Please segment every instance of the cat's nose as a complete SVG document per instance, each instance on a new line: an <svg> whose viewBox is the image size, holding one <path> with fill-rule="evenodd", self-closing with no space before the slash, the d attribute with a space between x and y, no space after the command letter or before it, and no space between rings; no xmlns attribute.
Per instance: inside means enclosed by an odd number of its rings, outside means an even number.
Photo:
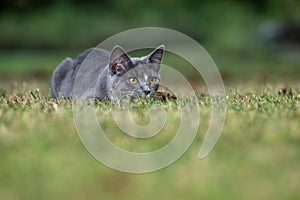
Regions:
<svg viewBox="0 0 300 200"><path fill-rule="evenodd" d="M144 93L146 96L149 95L151 91L149 86L148 85L144 85L142 88Z"/></svg>

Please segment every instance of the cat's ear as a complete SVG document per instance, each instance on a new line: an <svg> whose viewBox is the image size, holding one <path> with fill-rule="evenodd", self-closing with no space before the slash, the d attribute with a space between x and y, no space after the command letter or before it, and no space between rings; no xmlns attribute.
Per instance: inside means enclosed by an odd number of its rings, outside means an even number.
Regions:
<svg viewBox="0 0 300 200"><path fill-rule="evenodd" d="M109 69L112 75L113 74L120 74L128 69L128 67L131 62L130 58L124 50L119 46L115 46L111 52L110 57Z"/></svg>
<svg viewBox="0 0 300 200"><path fill-rule="evenodd" d="M147 56L147 62L150 63L157 64L161 64L161 62L163 55L165 47L164 45L160 45Z"/></svg>

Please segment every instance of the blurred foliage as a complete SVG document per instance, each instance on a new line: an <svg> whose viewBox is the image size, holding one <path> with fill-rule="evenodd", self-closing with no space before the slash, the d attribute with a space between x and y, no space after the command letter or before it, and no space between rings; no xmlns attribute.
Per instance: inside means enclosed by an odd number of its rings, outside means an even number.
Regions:
<svg viewBox="0 0 300 200"><path fill-rule="evenodd" d="M112 0L88 0L84 1L74 0L2 0L0 4L0 54L1 64L0 71L2 80L10 80L21 75L23 80L26 75L40 79L48 78L51 72L58 63L67 56L75 57L86 48L98 45L102 41L115 34L132 28L150 26L164 27L173 29L189 35L196 40L212 55L222 74L225 81L230 80L249 80L258 79L263 83L267 78L279 80L298 80L299 69L300 25L300 0L280 0L276 1L270 0L231 0L223 1L219 0L203 1L190 0L180 1L167 0L155 1L127 0L122 1ZM297 46L295 52L290 46ZM287 26L292 28L284 30ZM166 61L172 61L166 57ZM189 78L193 78L192 74Z"/></svg>
<svg viewBox="0 0 300 200"><path fill-rule="evenodd" d="M0 42L0 47L6 48L83 48L96 45L101 41L106 38L121 31L136 27L147 26L161 26L174 29L185 33L191 36L197 40L209 46L213 46L236 49L244 49L260 42L256 37L257 27L261 21L271 19L277 21L299 21L300 15L298 11L300 7L300 2L296 0L265 1L261 0L249 1L251 0L235 0L223 1L219 0L205 1L188 0L182 1L163 0L158 2L154 1L127 0L123 1L111 0L112 1L104 0L99 1L93 0L82 1L76 0L5 0L0 3L1 12L0 17L0 29L1 33Z"/></svg>

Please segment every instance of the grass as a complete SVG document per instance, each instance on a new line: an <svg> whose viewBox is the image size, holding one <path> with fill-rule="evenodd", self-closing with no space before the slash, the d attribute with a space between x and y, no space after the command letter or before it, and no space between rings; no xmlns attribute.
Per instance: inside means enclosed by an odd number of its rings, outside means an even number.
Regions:
<svg viewBox="0 0 300 200"><path fill-rule="evenodd" d="M210 99L206 88L194 85L200 97L199 101L201 118L197 137L187 152L171 166L153 173L134 175L115 171L101 164L90 155L82 144L78 136L72 114L72 106L70 102L61 100L57 101L50 98L49 79L52 69L66 56L76 57L81 50L74 50L69 52L47 51L0 51L1 66L0 71L0 155L1 160L0 171L0 199L96 199L213 199L300 199L298 188L300 181L299 173L300 161L299 156L300 146L299 125L300 109L300 87L298 77L299 67L299 59L295 57L276 56L271 59L266 54L246 57L230 53L213 55L225 81L227 92L226 101L228 106L225 124L221 137L212 152L203 160L198 160L198 152L207 129L210 116ZM97 114L111 141L124 149L137 152L146 152L162 147L171 140L179 122L177 104L172 101L160 102L169 111L165 131L150 139L144 140L133 139L121 133L110 116L110 106L106 103L97 103ZM146 125L150 118L139 111L146 106L158 102L138 103L132 104L133 110L131 114L138 124ZM166 54L164 62L183 67L189 65L173 56ZM192 80L195 72L183 69L181 72Z"/></svg>
<svg viewBox="0 0 300 200"><path fill-rule="evenodd" d="M0 89L0 150L1 154L0 177L0 199L93 199L97 198L104 199L239 199L300 199L300 194L298 188L300 181L299 169L300 165L299 153L300 149L299 121L300 113L300 91L297 85L280 91L275 88L260 87L255 89L228 89L226 100L228 105L226 121L221 137L212 152L204 160L199 160L197 156L210 116L210 99L207 93L203 92L199 100L201 112L201 121L197 137L190 148L180 159L170 166L156 172L138 175L128 174L116 171L102 165L89 154L79 140L72 116L72 107L70 101L50 99L48 88L41 83L39 90L34 89L32 85L19 85L10 90L8 86ZM173 135L168 135L156 138L151 141L132 140L125 136L108 133L108 136L123 148L136 151L147 151L165 144ZM102 115L110 110L109 104L98 102L96 106L98 116L102 116L100 123L108 123L107 127L114 132L119 132L114 126L110 126L110 115ZM161 104L175 109L169 109L168 119L173 123L176 118L176 102L168 101ZM134 108L131 114L139 116L139 111L144 106L137 102L132 104Z"/></svg>

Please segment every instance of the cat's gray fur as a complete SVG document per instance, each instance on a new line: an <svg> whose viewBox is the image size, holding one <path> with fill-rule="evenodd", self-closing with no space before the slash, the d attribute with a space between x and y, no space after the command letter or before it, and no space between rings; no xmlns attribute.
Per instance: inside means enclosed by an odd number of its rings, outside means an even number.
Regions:
<svg viewBox="0 0 300 200"><path fill-rule="evenodd" d="M111 53L99 55L100 56L107 60L106 66L95 66L99 69L96 75L96 80L95 93L93 97L103 100L105 99L112 100L115 98L119 98L123 96L137 97L142 95L153 96L158 88L160 80L159 70L164 50L164 44L158 47L148 55L140 58L132 58L119 46L114 47ZM79 73L81 65L90 53L97 53L98 48L92 48L86 50L75 59L67 58L60 63L53 72L50 83L52 96L53 98L57 98L61 97L66 98L72 98L74 84L75 80ZM136 83L132 84L129 80L133 78L136 79ZM156 79L155 83L150 83L150 81ZM94 75L94 72L87 75L90 76Z"/></svg>

